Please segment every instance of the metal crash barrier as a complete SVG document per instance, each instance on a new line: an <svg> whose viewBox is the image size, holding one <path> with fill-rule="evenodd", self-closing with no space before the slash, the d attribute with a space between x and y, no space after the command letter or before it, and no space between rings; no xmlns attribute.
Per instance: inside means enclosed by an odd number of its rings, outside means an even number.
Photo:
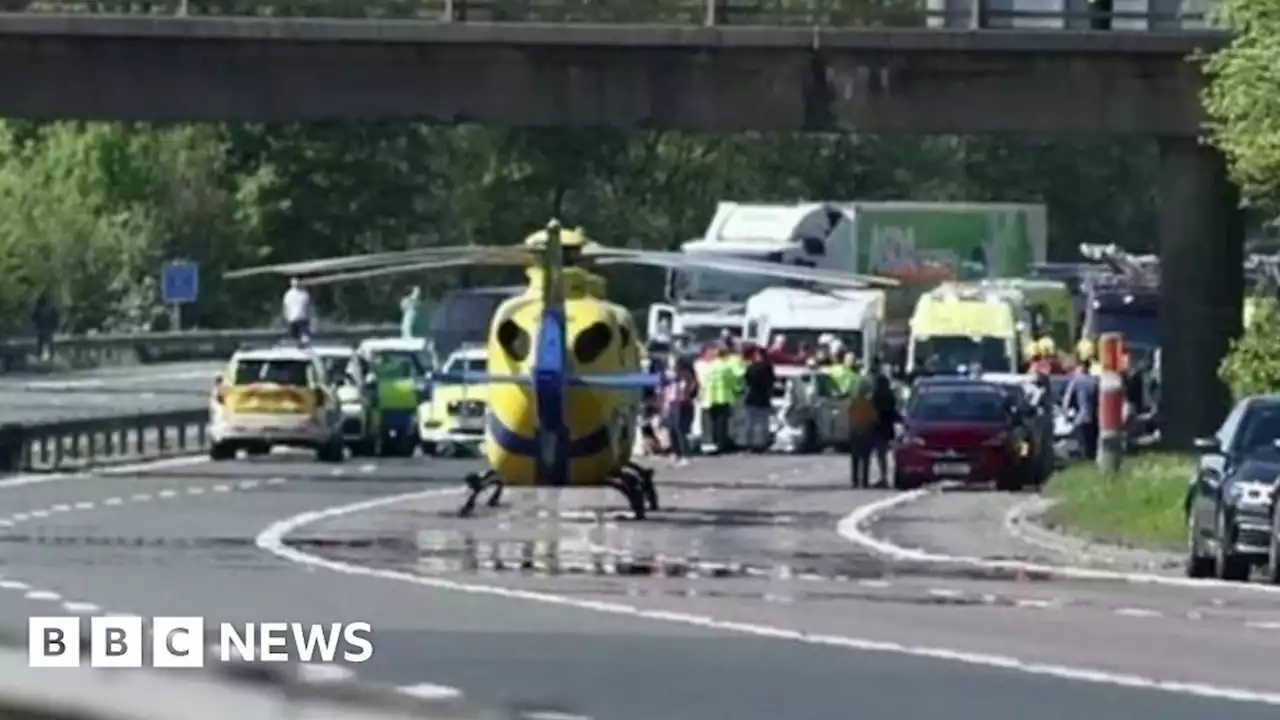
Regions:
<svg viewBox="0 0 1280 720"><path fill-rule="evenodd" d="M208 410L196 409L134 415L0 425L0 472L49 471L80 469L112 463L195 453L207 449Z"/></svg>
<svg viewBox="0 0 1280 720"><path fill-rule="evenodd" d="M244 345L284 340L286 334L283 328L200 330L169 332L125 334L96 334L55 337L52 346L54 356L52 361L44 361L36 356L37 350L35 339L31 337L0 338L0 371L17 371L55 364L78 367L209 359L223 359ZM360 325L321 327L314 333L313 343L334 342L355 343L372 336L400 335L400 326L391 324Z"/></svg>

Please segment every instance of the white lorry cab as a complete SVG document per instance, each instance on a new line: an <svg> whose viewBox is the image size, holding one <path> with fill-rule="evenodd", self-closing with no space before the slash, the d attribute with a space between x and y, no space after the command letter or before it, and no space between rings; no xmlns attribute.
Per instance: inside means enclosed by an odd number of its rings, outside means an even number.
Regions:
<svg viewBox="0 0 1280 720"><path fill-rule="evenodd" d="M745 307L738 303L686 303L678 307L670 304L658 303L650 306L648 321L648 336L650 343L682 343L691 348L699 348L719 339L726 331L737 337L742 331L745 313Z"/></svg>
<svg viewBox="0 0 1280 720"><path fill-rule="evenodd" d="M847 350L856 354L865 364L873 359L879 347L884 320L885 294L879 290L841 290L825 292L785 287L770 287L754 295L747 301L743 337L763 346L770 345L775 338L783 336L787 351L795 353L803 346L815 347L823 335L835 336Z"/></svg>

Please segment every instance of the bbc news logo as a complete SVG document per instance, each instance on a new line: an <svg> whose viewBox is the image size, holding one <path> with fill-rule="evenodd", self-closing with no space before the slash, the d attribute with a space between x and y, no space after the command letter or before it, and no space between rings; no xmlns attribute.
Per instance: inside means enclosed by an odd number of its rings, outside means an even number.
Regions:
<svg viewBox="0 0 1280 720"><path fill-rule="evenodd" d="M198 617L154 617L148 634L142 617L108 616L90 618L88 638L89 667L139 668L145 666L144 651L149 649L149 666L163 668L198 668L215 658L221 662L235 662L243 659L265 662L332 662L363 663L372 658L371 625L364 622L319 624L275 622L241 623L217 623L215 643L208 640L204 618ZM29 617L28 638L30 667L80 667L83 661L82 617Z"/></svg>

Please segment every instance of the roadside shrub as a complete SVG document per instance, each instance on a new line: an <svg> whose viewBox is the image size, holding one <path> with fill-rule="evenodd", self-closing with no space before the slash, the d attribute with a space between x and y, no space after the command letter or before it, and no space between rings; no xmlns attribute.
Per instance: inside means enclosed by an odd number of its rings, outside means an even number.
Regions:
<svg viewBox="0 0 1280 720"><path fill-rule="evenodd" d="M1254 314L1241 336L1233 342L1230 350L1220 364L1219 375L1237 400L1250 395L1280 393L1280 308L1274 300L1268 298L1260 301Z"/></svg>

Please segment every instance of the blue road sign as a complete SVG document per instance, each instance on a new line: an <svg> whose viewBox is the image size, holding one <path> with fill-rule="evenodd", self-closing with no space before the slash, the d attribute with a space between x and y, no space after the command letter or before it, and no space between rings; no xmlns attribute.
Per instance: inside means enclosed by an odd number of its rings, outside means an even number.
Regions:
<svg viewBox="0 0 1280 720"><path fill-rule="evenodd" d="M161 275L161 291L163 302L167 304L185 304L195 302L198 294L199 277L198 264L188 261L173 261L163 265Z"/></svg>

